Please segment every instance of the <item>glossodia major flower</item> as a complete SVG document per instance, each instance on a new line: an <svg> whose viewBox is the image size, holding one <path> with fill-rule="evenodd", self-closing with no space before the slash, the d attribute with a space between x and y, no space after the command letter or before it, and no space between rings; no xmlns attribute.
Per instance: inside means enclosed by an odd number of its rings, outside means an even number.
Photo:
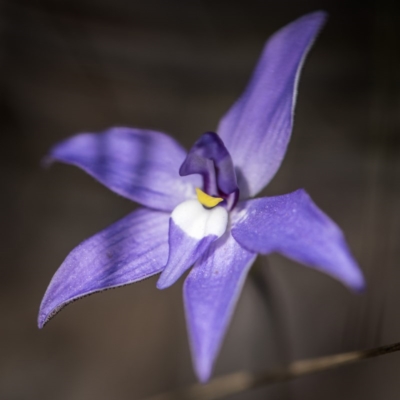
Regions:
<svg viewBox="0 0 400 400"><path fill-rule="evenodd" d="M50 159L78 166L116 193L139 203L142 207L82 243L70 253L53 277L41 304L38 320L40 328L65 305L76 299L99 291L132 283L161 272L157 285L161 290L173 284L194 264L184 283L183 295L194 366L199 380L205 382L209 379L213 365L247 274L257 255L278 252L307 266L329 274L353 290L363 289L364 279L347 246L342 231L313 202L303 189L282 196L251 199L269 183L280 166L290 138L299 73L306 54L325 20L325 13L315 12L299 19L280 30L267 42L255 71L244 93L221 120L216 133L208 132L203 134L188 153L172 138L159 132L127 128L113 128L101 134L85 133L74 136L56 145L50 152Z"/></svg>

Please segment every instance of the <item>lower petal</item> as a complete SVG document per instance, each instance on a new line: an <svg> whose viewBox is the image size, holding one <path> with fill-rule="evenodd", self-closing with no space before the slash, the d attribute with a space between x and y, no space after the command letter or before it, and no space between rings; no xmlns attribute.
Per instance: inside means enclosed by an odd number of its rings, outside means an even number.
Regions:
<svg viewBox="0 0 400 400"><path fill-rule="evenodd" d="M365 284L363 276L347 245L343 234L339 227L318 208L304 190L299 190L286 195L256 199L240 203L238 217L232 228L232 235L242 246L249 250L265 254L277 252L330 275L354 290L361 290Z"/></svg>
<svg viewBox="0 0 400 400"><path fill-rule="evenodd" d="M130 214L82 243L70 253L53 277L41 303L38 319L40 329L53 316L67 304L82 297L99 291L132 283L144 279L161 271L166 262L168 255L168 226L169 214L145 209L140 209Z"/></svg>
<svg viewBox="0 0 400 400"><path fill-rule="evenodd" d="M197 260L207 249L211 243L223 235L226 229L228 221L228 214L225 208L218 206L211 209L206 209L196 200L189 200L180 204L171 214L169 234L169 255L167 264L160 277L157 283L157 288L162 289L168 287L177 281L184 272L194 264Z"/></svg>
<svg viewBox="0 0 400 400"><path fill-rule="evenodd" d="M186 279L184 286L184 297L187 325L190 339L193 361L196 372L200 381L205 382L209 380L214 362L221 346L224 335L228 326L247 274L256 257L254 253L243 249L228 232L224 237L213 243L202 257L196 264Z"/></svg>

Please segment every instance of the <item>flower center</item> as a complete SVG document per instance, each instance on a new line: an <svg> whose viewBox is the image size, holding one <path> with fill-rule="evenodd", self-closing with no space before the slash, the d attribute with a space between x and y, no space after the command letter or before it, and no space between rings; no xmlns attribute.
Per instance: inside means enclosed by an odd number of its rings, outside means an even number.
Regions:
<svg viewBox="0 0 400 400"><path fill-rule="evenodd" d="M224 206L228 211L233 209L237 202L239 197L239 189L237 185L236 175L233 163L229 153L221 139L215 132L206 132L198 139L192 147L180 168L179 173L182 176L193 174L198 174L202 175L204 184L202 190L196 189L198 200L205 208L212 208L219 204L221 201L225 200Z"/></svg>
<svg viewBox="0 0 400 400"><path fill-rule="evenodd" d="M219 197L214 197L209 195L198 188L196 188L197 197L199 202L204 206L208 208L212 208L214 207L224 200L223 198Z"/></svg>

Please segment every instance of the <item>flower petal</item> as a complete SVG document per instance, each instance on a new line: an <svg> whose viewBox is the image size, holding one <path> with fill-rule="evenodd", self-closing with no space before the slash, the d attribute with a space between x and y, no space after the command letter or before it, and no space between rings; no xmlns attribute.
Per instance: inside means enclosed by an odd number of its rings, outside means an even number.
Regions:
<svg viewBox="0 0 400 400"><path fill-rule="evenodd" d="M169 235L169 253L168 262L157 283L158 289L163 289L170 286L177 281L184 272L194 264L197 260L208 248L211 243L223 235L226 230L228 219L228 214L225 208L218 206L211 209L206 209L196 200L188 200L175 208L171 215Z"/></svg>
<svg viewBox="0 0 400 400"><path fill-rule="evenodd" d="M257 255L244 249L243 249L228 232L224 237L213 243L202 257L196 264L186 279L184 286L184 298L187 324L189 333L194 367L200 382L206 382L210 377L213 365L221 345L226 330L228 326L247 274Z"/></svg>
<svg viewBox="0 0 400 400"><path fill-rule="evenodd" d="M78 166L116 193L151 208L166 211L172 211L176 205L189 198L195 197L194 186L198 186L202 180L195 176L185 178L179 177L179 168L186 156L185 150L169 136L158 132L127 128L112 128L100 134L86 133L77 135L67 139L52 148L49 155L49 160L55 160Z"/></svg>
<svg viewBox="0 0 400 400"><path fill-rule="evenodd" d="M337 225L322 212L313 202L307 193L303 190L298 190L292 193L280 196L261 198L239 203L238 207L243 209L238 213L239 217L232 227L232 234L237 241L248 250L267 254L273 252L278 252L286 256L330 275L354 290L361 290L364 286L364 280L363 275L346 244L343 234Z"/></svg>
<svg viewBox="0 0 400 400"><path fill-rule="evenodd" d="M132 283L144 279L161 271L167 260L168 254L168 223L169 217L167 213L140 208L82 243L70 253L53 277L42 301L39 313L38 324L40 328L54 315L70 302L87 295L103 290Z"/></svg>
<svg viewBox="0 0 400 400"><path fill-rule="evenodd" d="M273 177L277 171L283 159L291 134L299 74L306 55L317 34L325 21L326 15L322 12L316 12L304 16L281 29L267 42L254 73L245 91L239 99L222 119L217 131L231 155L234 162L242 198L253 196L259 192Z"/></svg>
<svg viewBox="0 0 400 400"><path fill-rule="evenodd" d="M218 135L212 132L206 132L196 142L192 147L180 169L180 175L185 176L191 174L201 174L204 179L205 190L209 195L216 196L221 195L221 191L225 196L238 191L236 176L232 160L229 153Z"/></svg>

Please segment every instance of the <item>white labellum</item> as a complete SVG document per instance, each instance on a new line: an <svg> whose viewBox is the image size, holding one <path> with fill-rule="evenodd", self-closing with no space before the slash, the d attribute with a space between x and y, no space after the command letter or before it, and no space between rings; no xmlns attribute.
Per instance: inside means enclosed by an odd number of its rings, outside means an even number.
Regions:
<svg viewBox="0 0 400 400"><path fill-rule="evenodd" d="M201 239L206 236L213 235L220 237L225 233L228 221L228 213L226 209L220 206L209 209L203 207L198 200L192 199L194 200L188 200L178 205L172 212L171 217L175 224L177 225L189 236L196 239Z"/></svg>

